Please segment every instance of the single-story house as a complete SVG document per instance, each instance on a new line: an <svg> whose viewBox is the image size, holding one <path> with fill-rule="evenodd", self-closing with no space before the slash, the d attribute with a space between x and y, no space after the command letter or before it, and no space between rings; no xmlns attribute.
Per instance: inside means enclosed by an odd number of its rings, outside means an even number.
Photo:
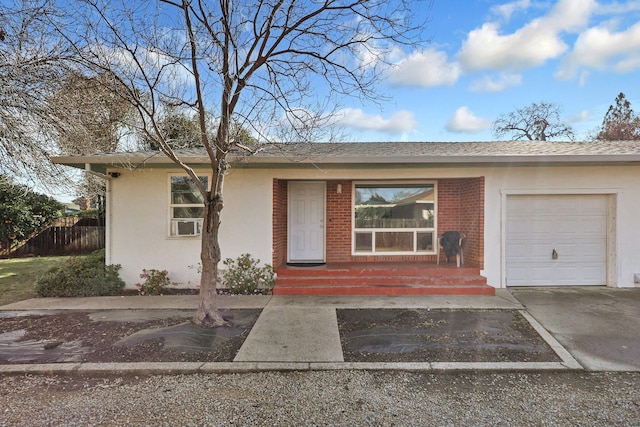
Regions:
<svg viewBox="0 0 640 427"><path fill-rule="evenodd" d="M492 294L495 288L514 286L560 286L583 285L635 287L640 279L640 142L543 142L513 141L509 142L322 143L270 146L255 155L230 157L230 167L225 183L220 239L223 259L247 253L276 268L278 275L275 294L396 294L447 293ZM122 265L121 275L128 285L136 284L143 269L168 269L171 280L197 288L202 204L183 171L157 151L56 157L55 162L107 176L107 221L106 244L107 262ZM459 269L454 261L447 264L439 248L439 238L446 230L463 232L463 264ZM208 159L203 151L189 150L179 153L183 161L196 169L206 181Z"/></svg>

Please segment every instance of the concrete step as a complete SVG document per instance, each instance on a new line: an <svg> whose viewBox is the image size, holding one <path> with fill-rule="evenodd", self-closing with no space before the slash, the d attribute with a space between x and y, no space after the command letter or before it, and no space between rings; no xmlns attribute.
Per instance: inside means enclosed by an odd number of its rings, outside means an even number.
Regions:
<svg viewBox="0 0 640 427"><path fill-rule="evenodd" d="M342 285L321 285L295 286L277 285L274 289L274 295L340 296L391 296L414 295L495 295L495 290L492 286L486 285L404 285L400 286Z"/></svg>
<svg viewBox="0 0 640 427"><path fill-rule="evenodd" d="M346 265L337 264L329 266L305 267L292 267L288 266L277 269L278 276L312 276L316 275L325 276L380 276L384 275L389 276L447 276L470 275L480 275L480 269L471 267L439 266L389 266L377 264L369 266L365 264L361 266L352 264Z"/></svg>
<svg viewBox="0 0 640 427"><path fill-rule="evenodd" d="M388 274L372 276L346 275L339 276L337 275L313 275L301 276L278 275L277 280L277 285L296 286L340 285L352 285L356 286L361 285L384 286L423 285L486 285L486 278L479 275L463 275L431 276L407 276L389 275Z"/></svg>
<svg viewBox="0 0 640 427"><path fill-rule="evenodd" d="M443 295L494 295L494 288L487 285L486 277L480 276L480 268L466 267L456 268L455 265L438 265L418 263L336 263L317 266L300 267L292 266L284 266L278 269L274 294L279 295Z"/></svg>

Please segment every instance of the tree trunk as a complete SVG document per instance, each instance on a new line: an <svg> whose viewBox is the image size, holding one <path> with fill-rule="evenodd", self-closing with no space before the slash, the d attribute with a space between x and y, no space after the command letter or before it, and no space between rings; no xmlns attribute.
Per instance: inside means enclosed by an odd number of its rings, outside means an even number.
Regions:
<svg viewBox="0 0 640 427"><path fill-rule="evenodd" d="M213 327L227 325L227 321L222 316L216 305L218 276L218 267L221 260L221 254L219 240L220 213L223 206L223 202L221 193L217 193L212 199L205 203L205 215L203 224L202 237L201 260L202 268L200 286L199 302L198 307L193 319L194 323L204 326Z"/></svg>

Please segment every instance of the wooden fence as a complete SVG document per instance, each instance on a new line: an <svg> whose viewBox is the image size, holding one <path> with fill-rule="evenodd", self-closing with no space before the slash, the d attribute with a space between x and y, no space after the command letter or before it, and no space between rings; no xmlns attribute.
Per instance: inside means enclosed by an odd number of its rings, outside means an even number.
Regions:
<svg viewBox="0 0 640 427"><path fill-rule="evenodd" d="M13 248L8 256L15 257L30 255L42 256L82 254L89 253L105 247L105 227L101 220L87 219L80 219L75 218L62 218L55 220L53 224L33 236L28 240Z"/></svg>

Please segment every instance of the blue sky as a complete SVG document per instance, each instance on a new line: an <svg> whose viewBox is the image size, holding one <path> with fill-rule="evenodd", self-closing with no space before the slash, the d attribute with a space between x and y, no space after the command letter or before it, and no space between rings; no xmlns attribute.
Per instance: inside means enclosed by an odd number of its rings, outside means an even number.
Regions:
<svg viewBox="0 0 640 427"><path fill-rule="evenodd" d="M479 141L492 140L491 124L499 115L536 102L550 102L559 106L564 120L570 123L576 132L576 139L583 139L601 123L605 113L620 92L624 93L636 112L640 112L640 1L550 0L546 1L528 0L505 1L485 0L435 0L423 35L430 41L420 51L406 52L399 56L380 89L392 99L380 105L363 104L358 100L345 100L342 122L352 141Z"/></svg>

